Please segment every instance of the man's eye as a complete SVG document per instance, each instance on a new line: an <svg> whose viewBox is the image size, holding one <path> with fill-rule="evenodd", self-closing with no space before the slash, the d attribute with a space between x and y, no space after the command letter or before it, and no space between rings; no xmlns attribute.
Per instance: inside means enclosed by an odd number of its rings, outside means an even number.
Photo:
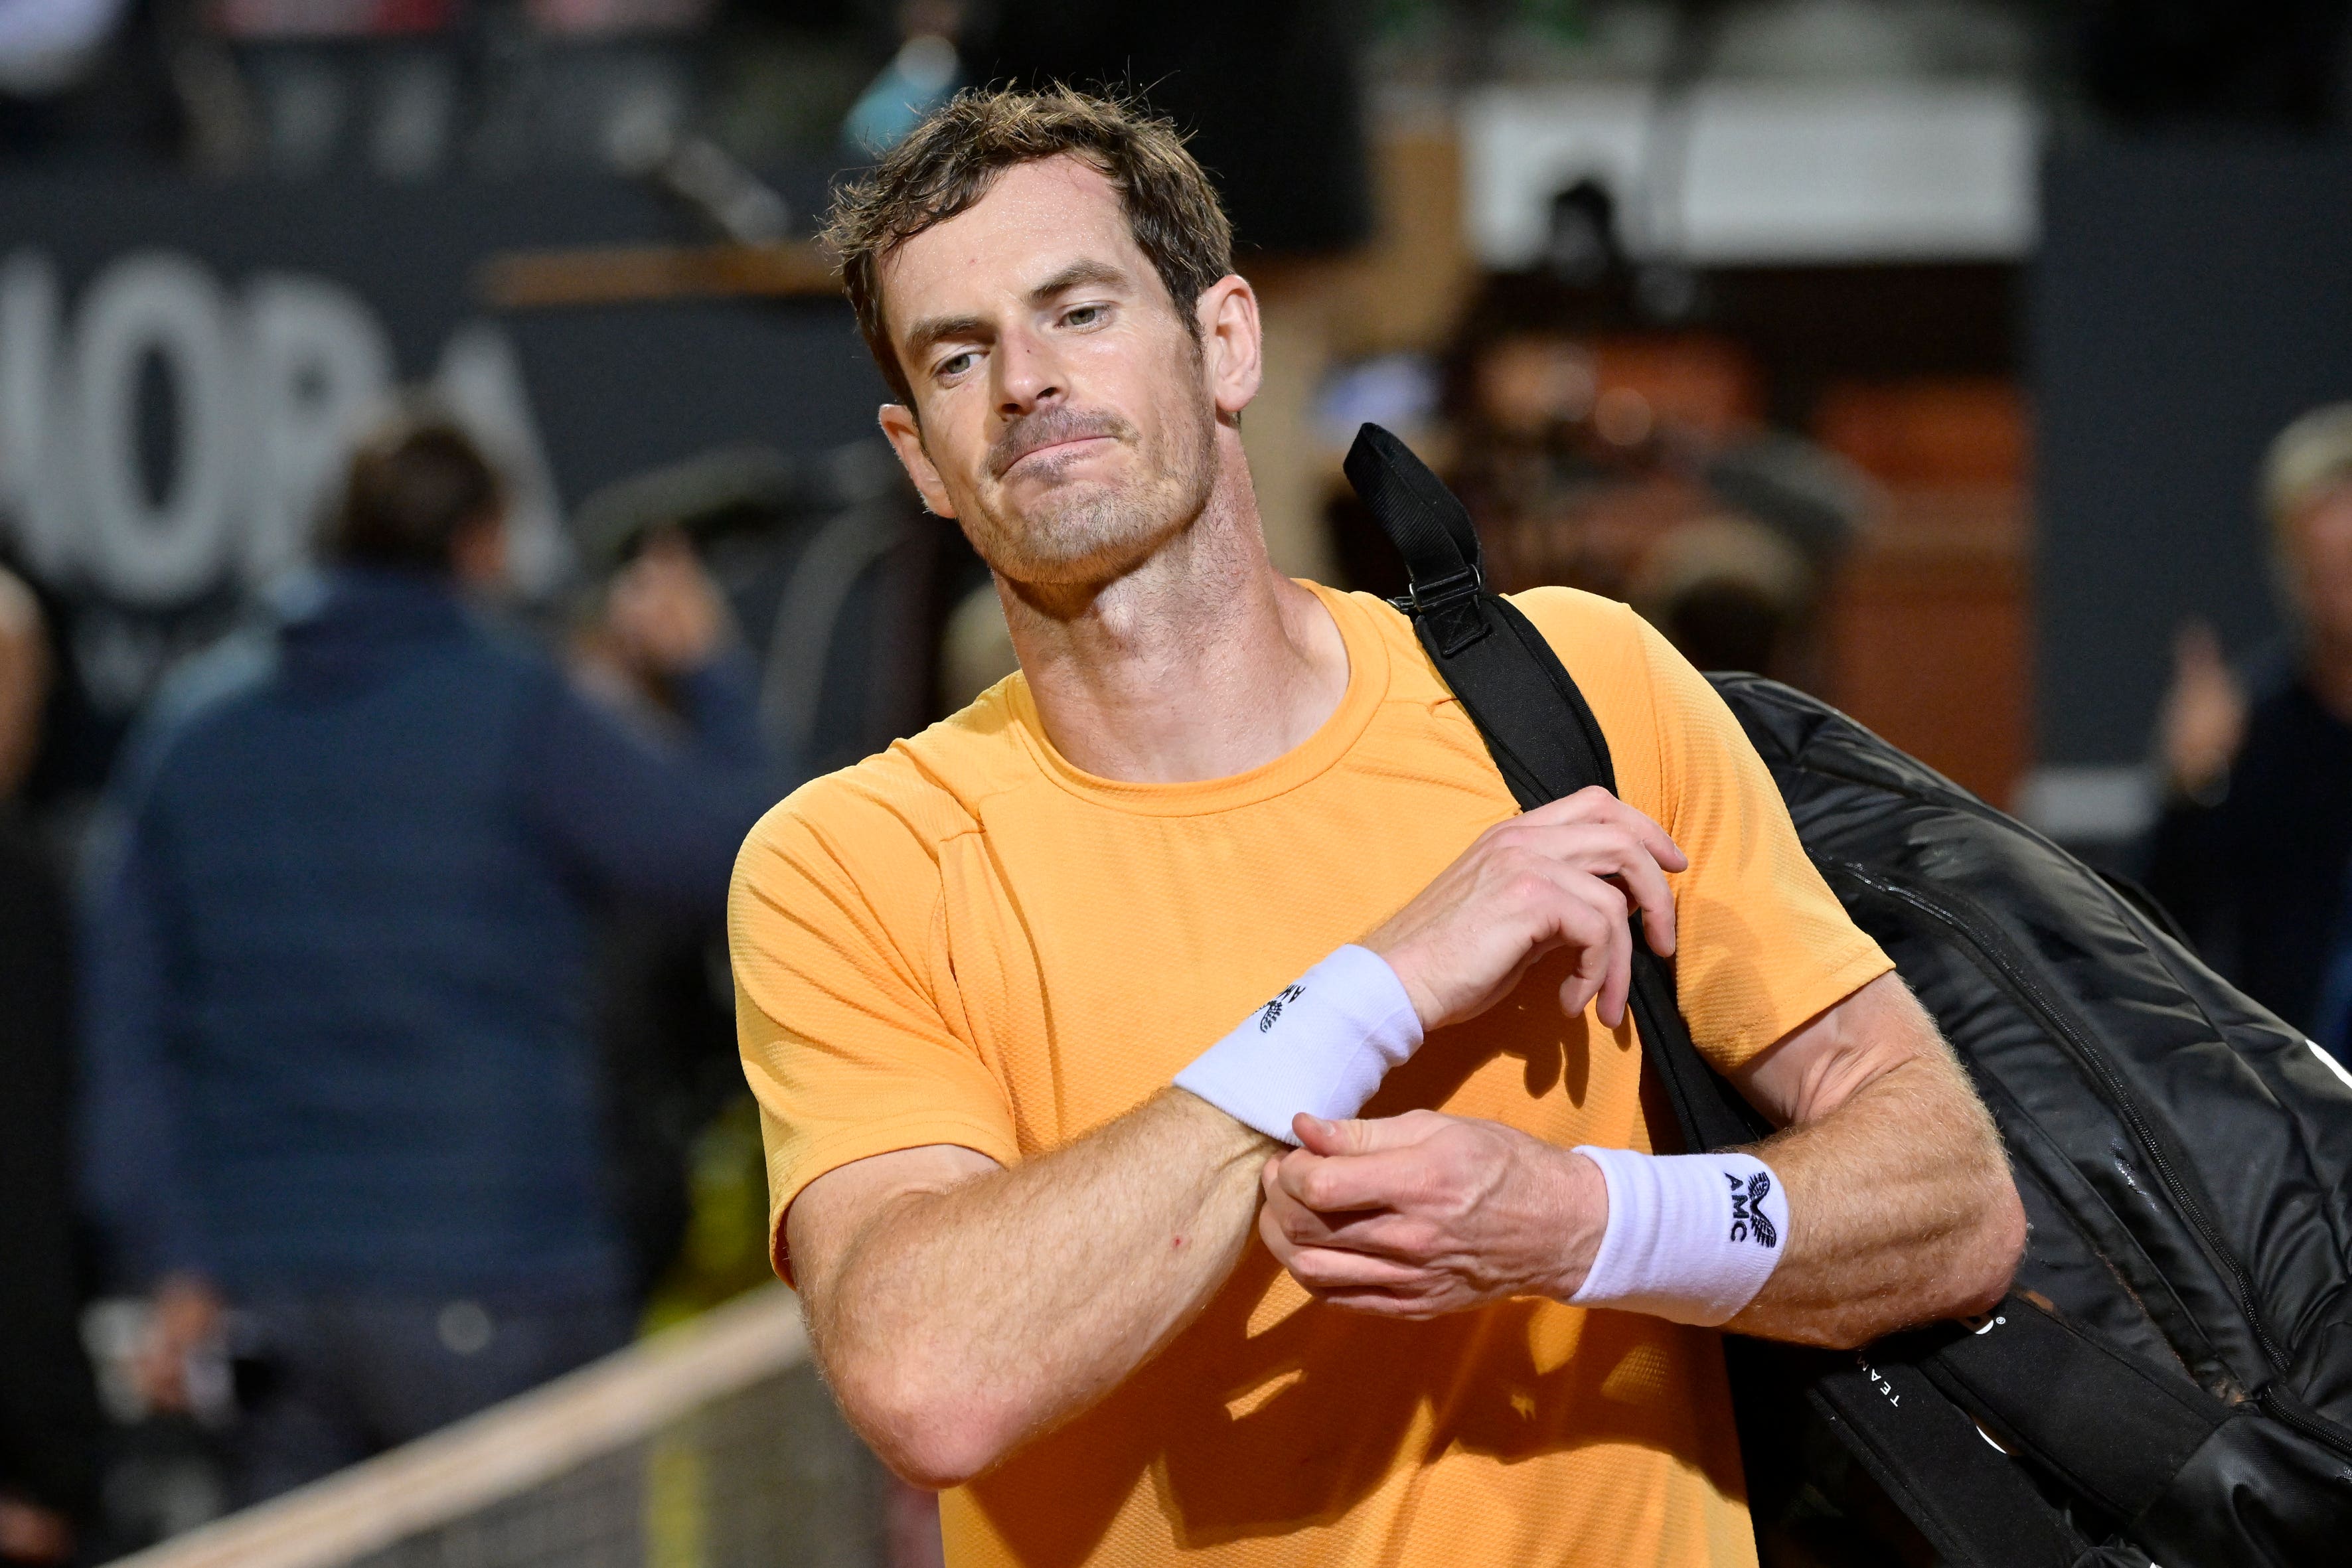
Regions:
<svg viewBox="0 0 2352 1568"><path fill-rule="evenodd" d="M971 351L964 351L943 361L935 368L935 374L941 376L954 376L970 368L976 356Z"/></svg>
<svg viewBox="0 0 2352 1568"><path fill-rule="evenodd" d="M1105 312L1105 307L1098 305L1087 305L1073 308L1064 315L1064 324L1075 327L1084 327L1095 324L1101 320Z"/></svg>

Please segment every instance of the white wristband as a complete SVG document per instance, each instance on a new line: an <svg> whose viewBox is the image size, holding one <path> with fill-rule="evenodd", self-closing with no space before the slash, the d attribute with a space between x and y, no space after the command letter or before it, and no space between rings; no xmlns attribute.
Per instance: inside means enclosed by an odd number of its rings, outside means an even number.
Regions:
<svg viewBox="0 0 2352 1568"><path fill-rule="evenodd" d="M1575 1150L1599 1165L1608 1188L1609 1212L1602 1239L1586 1279L1570 1300L1574 1305L1615 1307L1690 1324L1714 1326L1727 1321L1752 1301L1777 1267L1787 1239L1789 1209L1779 1179L1759 1159L1738 1152L1655 1156L1625 1150L1580 1146Z"/></svg>
<svg viewBox="0 0 2352 1568"><path fill-rule="evenodd" d="M1411 1000L1390 964L1369 950L1353 944L1341 947L1300 977L1181 1071L1172 1081L1257 1131L1285 1142L1297 1143L1291 1118L1301 1110L1328 1121L1352 1117L1374 1093L1387 1071L1407 1059L1423 1041L1422 1025Z"/></svg>

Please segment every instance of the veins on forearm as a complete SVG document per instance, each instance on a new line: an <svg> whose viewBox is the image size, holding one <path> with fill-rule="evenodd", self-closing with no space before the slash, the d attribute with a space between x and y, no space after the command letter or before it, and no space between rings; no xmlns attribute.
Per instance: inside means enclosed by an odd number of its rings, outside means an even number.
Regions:
<svg viewBox="0 0 2352 1568"><path fill-rule="evenodd" d="M828 1330L850 1354L890 1358L919 1378L931 1367L943 1380L1026 1410L1023 1426L1047 1425L1092 1401L1163 1343L1203 1306L1240 1257L1255 1207L1255 1172L1272 1144L1185 1095L1181 1105L1156 1102L1056 1152L940 1190L902 1194L875 1215L844 1258Z"/></svg>
<svg viewBox="0 0 2352 1568"><path fill-rule="evenodd" d="M1787 1253L1759 1298L1733 1321L1741 1331L1832 1346L1860 1343L1891 1330L1975 1309L2005 1284L2022 1235L2021 1218L1999 1139L1957 1064L1947 1056L1922 1054L1895 1064L1855 1089L1830 1114L1770 1139L1755 1150L1787 1183L1792 1217Z"/></svg>

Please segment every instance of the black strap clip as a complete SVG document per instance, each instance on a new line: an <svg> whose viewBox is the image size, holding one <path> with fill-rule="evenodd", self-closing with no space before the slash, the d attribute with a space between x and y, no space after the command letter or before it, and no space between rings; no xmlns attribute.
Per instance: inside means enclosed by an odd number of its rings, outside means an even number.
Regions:
<svg viewBox="0 0 2352 1568"><path fill-rule="evenodd" d="M1405 597L1405 608L1423 613L1440 613L1455 599L1474 595L1483 590L1483 574L1480 563L1474 561L1456 572L1426 584L1413 583Z"/></svg>
<svg viewBox="0 0 2352 1568"><path fill-rule="evenodd" d="M1475 559L1461 569L1425 584L1417 581L1395 605L1428 627L1434 635L1439 655L1449 658L1487 635L1491 628L1485 617L1478 614L1477 602L1485 588L1480 563Z"/></svg>

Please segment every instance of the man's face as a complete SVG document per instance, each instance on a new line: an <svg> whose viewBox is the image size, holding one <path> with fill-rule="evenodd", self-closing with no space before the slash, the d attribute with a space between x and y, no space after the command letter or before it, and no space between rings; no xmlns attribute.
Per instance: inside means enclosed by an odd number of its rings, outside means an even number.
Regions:
<svg viewBox="0 0 2352 1568"><path fill-rule="evenodd" d="M2299 608L2314 636L2338 647L2352 643L2352 481L2327 489L2292 520L2287 539L2290 580Z"/></svg>
<svg viewBox="0 0 2352 1568"><path fill-rule="evenodd" d="M1106 581L1132 567L1202 513L1216 476L1216 409L1199 342L1130 232L1115 189L1100 173L1075 158L1058 157L1006 169L974 206L907 241L882 264L880 281L894 347L912 389L917 420L894 406L884 411L884 426L932 509L960 521L977 551L997 572L1019 584L1076 584Z"/></svg>

